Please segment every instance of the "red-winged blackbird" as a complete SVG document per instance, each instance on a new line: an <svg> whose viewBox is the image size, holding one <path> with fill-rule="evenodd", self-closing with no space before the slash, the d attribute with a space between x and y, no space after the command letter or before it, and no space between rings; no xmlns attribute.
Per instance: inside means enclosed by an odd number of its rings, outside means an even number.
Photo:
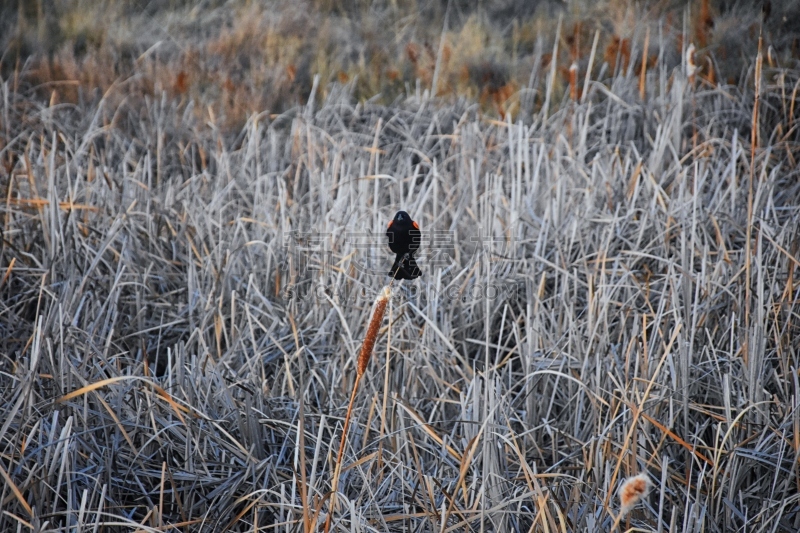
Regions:
<svg viewBox="0 0 800 533"><path fill-rule="evenodd" d="M419 248L421 239L421 232L417 223L404 211L398 211L393 220L389 222L386 234L389 240L389 247L397 256L388 275L398 280L407 279L411 280L420 276L421 272L417 265L413 255Z"/></svg>

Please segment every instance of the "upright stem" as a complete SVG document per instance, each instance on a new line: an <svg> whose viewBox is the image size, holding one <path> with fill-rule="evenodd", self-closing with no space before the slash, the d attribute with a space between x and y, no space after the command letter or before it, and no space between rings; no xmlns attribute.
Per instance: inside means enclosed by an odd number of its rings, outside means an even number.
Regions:
<svg viewBox="0 0 800 533"><path fill-rule="evenodd" d="M337 455L331 490L331 499L328 513L323 529L325 533L329 532L336 504L343 455L346 443L354 402L361 379L365 372L376 341L385 312L388 301L391 296L391 289L394 279L386 286L376 300L376 306L369 323L366 336L357 361L357 373L353 386L343 426L339 449Z"/></svg>
<svg viewBox="0 0 800 533"><path fill-rule="evenodd" d="M352 390L345 419L339 449L337 455L336 463L332 485L332 491L329 511L324 526L324 532L328 533L330 528L333 514L335 509L343 454L347 438L350 419L354 402L362 374L357 374Z"/></svg>

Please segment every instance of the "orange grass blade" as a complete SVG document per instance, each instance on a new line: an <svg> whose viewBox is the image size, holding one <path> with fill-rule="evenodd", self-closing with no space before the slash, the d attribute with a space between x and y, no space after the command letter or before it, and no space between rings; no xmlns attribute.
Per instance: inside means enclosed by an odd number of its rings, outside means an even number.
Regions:
<svg viewBox="0 0 800 533"><path fill-rule="evenodd" d="M15 496L28 514L29 518L33 518L33 514L32 510L30 506L27 502L19 489L2 466L0 463L0 474L4 479L9 487L10 487Z"/></svg>
<svg viewBox="0 0 800 533"><path fill-rule="evenodd" d="M712 467L714 466L714 462L703 454L694 448L688 443L668 428L652 417L643 411L639 413L639 414L676 442ZM627 402L625 402L631 409L635 408Z"/></svg>
<svg viewBox="0 0 800 533"><path fill-rule="evenodd" d="M430 426L426 421L409 406L405 404L402 400L398 398L398 404L412 417L429 436L441 446L444 446L450 455L460 463L462 460L462 456L459 452L449 445L445 444L443 440Z"/></svg>
<svg viewBox="0 0 800 533"><path fill-rule="evenodd" d="M62 403L87 393L118 382L128 380L138 380L142 378L134 376L118 376L116 377L108 378L97 382L86 385L61 397L56 400L56 403Z"/></svg>
<svg viewBox="0 0 800 533"><path fill-rule="evenodd" d="M8 279L11 273L16 262L16 257L12 258L1 281L0 282L0 289L4 286Z"/></svg>

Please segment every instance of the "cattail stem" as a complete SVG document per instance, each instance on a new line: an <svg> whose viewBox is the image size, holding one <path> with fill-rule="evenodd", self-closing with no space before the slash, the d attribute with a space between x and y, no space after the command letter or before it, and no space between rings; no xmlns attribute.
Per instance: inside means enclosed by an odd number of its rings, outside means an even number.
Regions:
<svg viewBox="0 0 800 533"><path fill-rule="evenodd" d="M361 378L360 372L356 377L352 390L343 427L341 439L336 461L333 480L332 482L330 506L329 511L324 526L324 532L328 533L331 523L333 514L335 509L338 486L341 470L342 458L345 446L353 406L359 383Z"/></svg>
<svg viewBox="0 0 800 533"><path fill-rule="evenodd" d="M748 188L747 218L745 244L745 343L742 351L744 364L748 366L750 342L751 294L751 286L752 282L751 267L753 220L753 210L755 182L755 162L759 140L759 107L761 87L761 81L763 58L762 51L763 37L760 33L758 44L754 77L754 87L755 93L753 107L751 129L751 148L750 167Z"/></svg>
<svg viewBox="0 0 800 533"><path fill-rule="evenodd" d="M329 509L324 526L324 533L329 532L335 508L343 455L347 437L353 407L359 384L366 370L373 351L388 302L391 296L391 288L394 278L381 292L377 299L357 363L357 374L353 385L343 426L342 432L331 489L331 497Z"/></svg>
<svg viewBox="0 0 800 533"><path fill-rule="evenodd" d="M650 33L650 28L648 24L646 31L644 46L642 53L642 63L640 73L639 86L640 100L644 102L646 94L646 75L647 69L648 53Z"/></svg>

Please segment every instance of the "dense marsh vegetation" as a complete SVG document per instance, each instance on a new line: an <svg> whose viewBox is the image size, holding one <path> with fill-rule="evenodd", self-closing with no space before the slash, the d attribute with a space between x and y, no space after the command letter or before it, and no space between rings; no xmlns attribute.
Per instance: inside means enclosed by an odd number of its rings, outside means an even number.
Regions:
<svg viewBox="0 0 800 533"><path fill-rule="evenodd" d="M54 3L58 11L13 9L17 31L5 34L0 101L0 228L0 506L1 531L313 531L327 518L336 457L362 339L391 262L383 231L396 210L405 208L423 228L422 279L395 285L369 366L357 392L332 523L333 531L772 531L800 529L800 374L800 279L800 192L797 95L800 77L787 2L764 13L752 6L693 3L686 9L607 3L597 8L542 3L531 13L497 1L474 11L459 3L354 3L346 9L320 1L268 11L254 2L100 2ZM643 472L653 484L650 494L623 518L617 491L623 479ZM400 37L380 49L382 20ZM310 32L291 47L292 23Z"/></svg>

